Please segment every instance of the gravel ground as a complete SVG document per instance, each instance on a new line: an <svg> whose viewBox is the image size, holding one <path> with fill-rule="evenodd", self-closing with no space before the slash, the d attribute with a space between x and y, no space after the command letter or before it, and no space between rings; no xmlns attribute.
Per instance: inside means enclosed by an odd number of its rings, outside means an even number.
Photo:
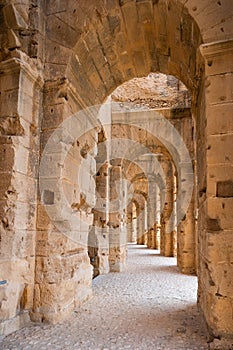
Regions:
<svg viewBox="0 0 233 350"><path fill-rule="evenodd" d="M54 326L48 325L33 325L7 336L0 345L1 350L11 349L24 350L38 349L43 350L50 349L55 350L59 349L76 350L80 349L89 350L116 350L125 349L142 350L146 349L187 350L197 350L208 349L205 331L196 307L197 279L193 276L180 275L176 266L176 259L161 257L157 251L148 249L142 246L130 245L126 271L122 273L111 273L107 275L98 276L93 282L93 298L83 305L68 321Z"/></svg>

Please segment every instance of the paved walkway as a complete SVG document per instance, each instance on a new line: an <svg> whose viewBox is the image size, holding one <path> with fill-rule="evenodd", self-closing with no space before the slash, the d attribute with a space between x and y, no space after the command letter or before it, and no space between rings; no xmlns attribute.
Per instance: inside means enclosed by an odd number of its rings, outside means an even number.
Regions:
<svg viewBox="0 0 233 350"><path fill-rule="evenodd" d="M44 325L36 325L19 331L5 338L0 345L0 349L4 350L9 349L67 350L96 350L100 349L117 350L123 349L142 350L146 349L155 350L165 349L170 350L195 350L208 349L203 327L198 314L196 304L196 296L197 282L195 277L180 274L175 264L175 259L162 257L154 250L149 250L142 246L130 245L127 268L124 273L113 273L98 277L93 281L94 295L90 301L84 304L72 318L65 322L56 326Z"/></svg>

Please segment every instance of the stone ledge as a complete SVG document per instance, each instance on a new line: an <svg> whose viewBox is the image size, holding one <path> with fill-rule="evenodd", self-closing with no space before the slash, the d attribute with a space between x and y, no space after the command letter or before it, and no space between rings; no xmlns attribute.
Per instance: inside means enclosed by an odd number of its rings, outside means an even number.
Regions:
<svg viewBox="0 0 233 350"><path fill-rule="evenodd" d="M200 51L203 57L207 59L214 56L218 56L221 55L221 56L228 52L233 51L233 39L229 39L231 40L218 41L201 45L200 47Z"/></svg>

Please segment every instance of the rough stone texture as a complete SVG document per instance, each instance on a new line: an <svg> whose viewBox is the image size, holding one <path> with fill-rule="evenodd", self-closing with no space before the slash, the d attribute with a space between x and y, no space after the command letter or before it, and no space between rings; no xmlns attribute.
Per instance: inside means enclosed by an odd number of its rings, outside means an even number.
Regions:
<svg viewBox="0 0 233 350"><path fill-rule="evenodd" d="M63 317L67 317L70 313L91 295L91 288L92 268L87 250L89 234L89 227L93 222L93 216L91 210L95 202L95 183L93 177L95 173L95 148L97 140L97 133L94 129L87 138L81 134L78 140L74 139L69 150L71 134L66 136L64 128L58 135L58 141L55 145L47 147L46 162L46 169L41 168L40 175L41 184L40 189L42 196L37 218L37 229L36 254L34 303L31 316L34 321L40 321L56 323ZM41 147L43 151L49 137L62 121L66 121L72 115L79 110L79 105L74 91L72 91L66 81L48 82L45 88L43 105L45 113L42 125L42 138ZM79 220L79 227L75 227L71 222L66 222L66 217L62 216L62 212L54 213L54 219L52 223L47 212L51 206L56 204L59 200L58 183L61 183L65 197L73 213ZM52 203L47 203L45 195L48 190L52 192L54 197ZM67 231L60 232L60 223L62 219ZM62 166L62 154L66 155ZM85 120L83 124L85 133ZM50 160L54 161L50 166Z"/></svg>
<svg viewBox="0 0 233 350"><path fill-rule="evenodd" d="M124 273L118 274L111 273L107 275L97 277L93 283L93 298L82 306L69 320L53 327L46 325L35 325L8 336L0 345L2 350L11 349L53 349L137 349L160 349L179 350L183 349L200 350L208 349L206 330L197 310L196 301L197 278L193 276L186 276L179 273L174 258L160 257L157 250L149 250L142 246L130 245L126 269Z"/></svg>
<svg viewBox="0 0 233 350"><path fill-rule="evenodd" d="M202 274L199 285L199 302L208 324L213 334L220 334L227 337L232 331L233 324L232 319L232 256L233 251L232 238L232 219L228 207L232 205L232 197L224 198L219 197L217 191L219 183L229 183L232 178L232 172L231 155L232 147L229 148L229 141L232 146L233 135L231 129L222 131L214 121L210 121L213 112L213 108L221 108L221 113L217 115L225 121L229 106L232 106L232 58L233 50L232 42L217 43L210 45L204 45L202 48L202 53L205 58L206 68L206 108L207 122L206 131L207 143L206 147L207 157L207 172L206 195L201 201L201 206L206 209L207 219L200 217L198 234L203 229L199 238L200 242L199 253L199 270ZM228 247L223 255L225 245Z"/></svg>
<svg viewBox="0 0 233 350"><path fill-rule="evenodd" d="M185 86L179 80L172 76L168 76L164 74L158 74L150 73L147 77L141 78L136 78L129 81L125 83L120 86L113 92L111 96L113 101L120 102L124 102L124 108L126 105L130 108L135 109L146 108L150 109L161 108L169 108L167 107L176 108L189 107L191 103L191 97L189 92Z"/></svg>
<svg viewBox="0 0 233 350"><path fill-rule="evenodd" d="M13 330L20 324L27 320L26 312L32 308L34 283L35 249L36 222L37 184L38 160L38 130L40 102L40 77L37 71L20 60L16 59L11 59L0 64L2 73L0 78L1 100L0 118L1 128L0 144L1 152L0 160L1 188L0 221L1 243L0 249L1 257L0 280L7 280L6 284L1 287L1 306L0 317L2 321L1 328L2 333L7 333Z"/></svg>
<svg viewBox="0 0 233 350"><path fill-rule="evenodd" d="M194 195L181 230L190 234L179 237L178 227L178 264L186 264L198 273L198 302L211 334L220 339L215 342L217 348L233 335L232 308L232 189L228 187L232 180L232 68L233 7L230 1L175 0L145 1L86 0L80 3L73 0L40 2L27 0L20 2L5 0L0 3L0 74L1 82L0 133L0 186L1 280L6 279L7 283L0 286L0 305L1 333L5 334L22 326L23 322L27 322L29 311L34 319L56 322L69 315L75 307L90 295L92 268L88 254L88 239L94 216L96 194L95 183L96 148L101 127L101 118L99 125L72 145L64 164L59 163L63 154L68 147L70 138L61 133L57 140L57 146L48 155L46 172L55 173L56 184L47 176L47 186L43 188L41 199L38 184L38 166L41 154L51 133L72 114L87 106L103 102L121 84L133 78L146 77L152 72L173 75L185 84L192 96L192 108L193 124L189 121L181 129L181 134L188 135L193 146L195 178ZM84 221L83 225L72 227L73 221L62 221L55 210L52 224L44 208L50 209L59 201L58 193L61 184L71 213ZM135 191L146 194L145 181L137 181L141 175L133 165L130 171L138 176L123 175L133 180L134 202L139 209L139 199ZM120 130L114 127L108 135L122 135L126 132L136 141L147 138L148 145L155 140L139 130ZM66 231L79 237L84 246L59 233L56 227L61 221ZM92 118L85 115L76 130L91 124ZM77 167L81 167L84 173L85 165L89 176L81 176L81 184L77 180ZM123 212L120 222L122 228L126 230L127 213ZM120 254L117 250L118 268L124 259L125 246ZM157 141L157 151L167 156L166 148ZM55 169L51 166L52 160L56 160Z"/></svg>

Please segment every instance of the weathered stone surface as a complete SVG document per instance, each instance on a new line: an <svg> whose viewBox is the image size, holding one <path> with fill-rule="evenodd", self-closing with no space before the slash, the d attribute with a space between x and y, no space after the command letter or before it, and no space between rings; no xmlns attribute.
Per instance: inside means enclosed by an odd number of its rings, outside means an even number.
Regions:
<svg viewBox="0 0 233 350"><path fill-rule="evenodd" d="M58 1L37 2L25 1L3 1L0 7L1 26L0 31L0 223L1 278L8 281L0 292L1 333L6 334L22 326L27 320L28 310L33 320L57 322L66 317L84 300L90 295L92 275L91 259L93 259L94 274L123 270L126 258L126 232L129 238L148 245L158 248L161 242L161 252L167 255L176 254L176 229L165 243L163 233L168 227L168 214L179 196L179 188L188 176L186 162L179 163L180 142L174 137L175 150L167 149L168 129L162 141L152 135L161 129L161 123L155 124L150 108L166 108L159 114L169 120L186 144L193 165L194 191L190 206L178 230L178 265L184 273L197 271L199 283L199 305L212 335L222 341L233 336L232 309L232 165L233 161L232 144L232 65L233 59L232 22L233 8L229 1L174 0L146 1ZM111 143L120 138L132 140L147 148L147 152L162 155L177 164L172 180L176 179L176 191L171 190L171 174L167 172L167 208L161 217L160 201L151 201L146 172L157 170L150 160L136 165L138 148L123 147L120 141L116 150L128 157L126 161L116 152L117 158L112 160ZM145 77L120 87L113 94L114 99L127 103L125 107L118 105L117 110L100 115L97 107L91 117L87 112L75 125L68 123L67 130L63 130L61 124L83 108L103 102L121 84L137 77ZM46 148L50 135L58 130L56 142ZM180 205L172 218L174 223L184 207ZM101 141L108 141L104 151L99 153ZM110 122L118 120L118 125L104 126L106 119ZM156 181L162 189L164 185L159 172ZM102 171L98 168L104 160L109 164ZM137 120L141 127L132 127L131 122ZM41 171L39 166L44 158L46 165ZM192 118L189 110L192 95ZM94 241L90 235L94 226ZM43 149L48 151L43 159ZM98 114L98 122L92 122ZM163 77L157 73L169 74ZM77 133L82 129L83 135Z"/></svg>

